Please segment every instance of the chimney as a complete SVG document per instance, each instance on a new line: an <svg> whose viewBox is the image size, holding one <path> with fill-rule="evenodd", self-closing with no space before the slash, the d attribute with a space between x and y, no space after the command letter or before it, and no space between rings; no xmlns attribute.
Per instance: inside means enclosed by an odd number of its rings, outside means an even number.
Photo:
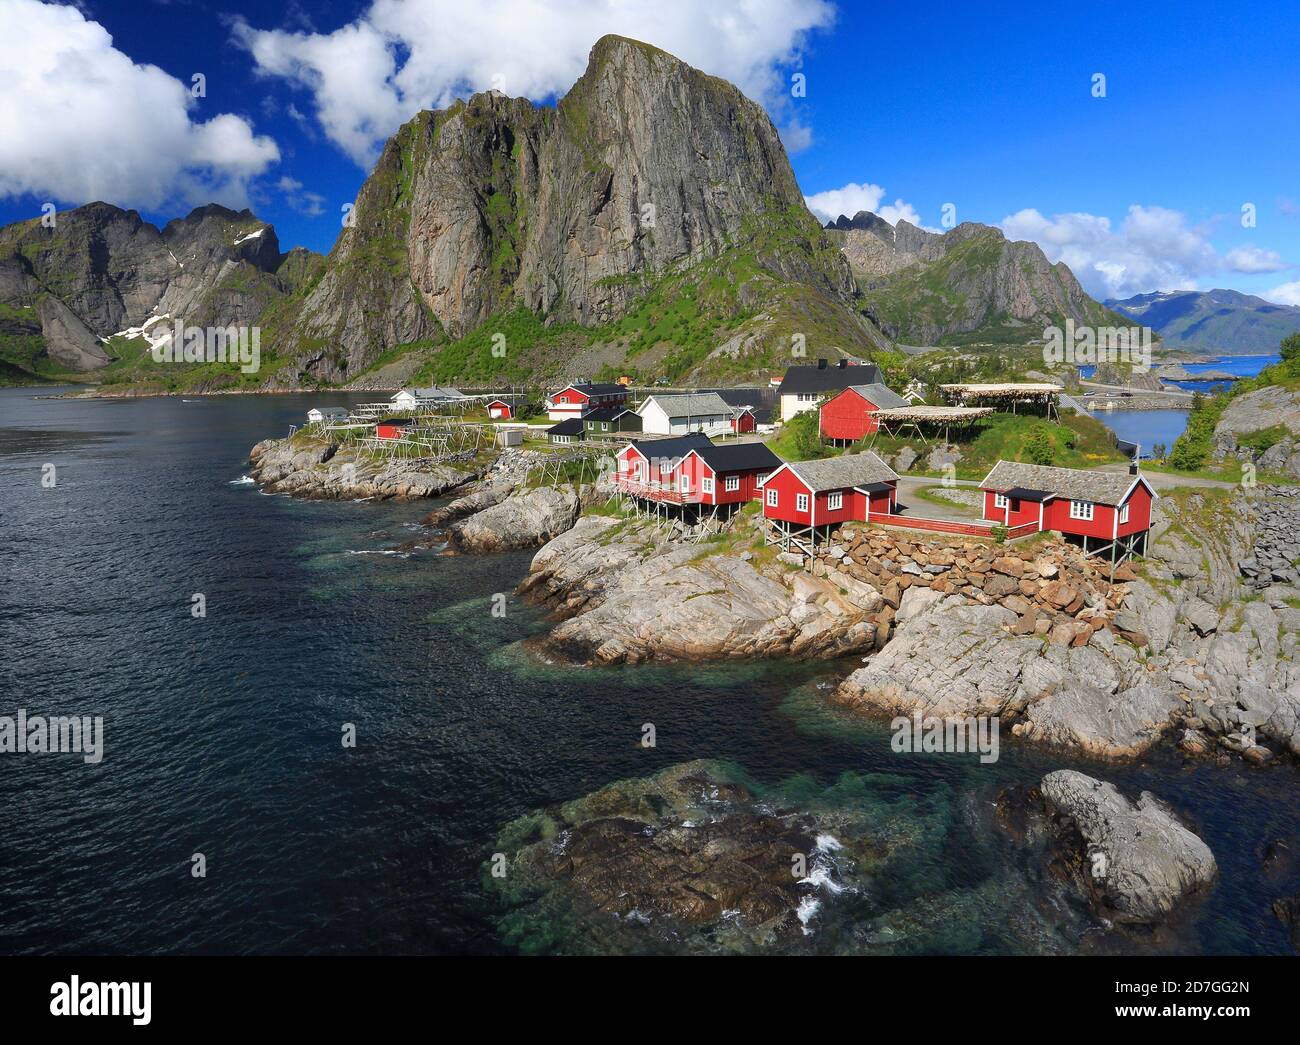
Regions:
<svg viewBox="0 0 1300 1045"><path fill-rule="evenodd" d="M1140 470L1138 461L1135 459L1130 463L1129 470L1129 475L1133 476L1137 476Z"/></svg>
<svg viewBox="0 0 1300 1045"><path fill-rule="evenodd" d="M819 358L817 364L819 370L823 370L827 369L828 363L827 358Z"/></svg>

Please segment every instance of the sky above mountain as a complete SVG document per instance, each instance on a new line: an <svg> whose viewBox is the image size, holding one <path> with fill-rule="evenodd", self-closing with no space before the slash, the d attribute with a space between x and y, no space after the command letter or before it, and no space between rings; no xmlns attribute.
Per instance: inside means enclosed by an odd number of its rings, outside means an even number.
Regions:
<svg viewBox="0 0 1300 1045"><path fill-rule="evenodd" d="M82 0L75 7L30 0L0 0L0 223L38 216L45 202L63 208L103 198L161 222L209 200L252 209L277 227L282 243L326 251L383 141L411 114L490 87L550 105L582 72L591 43L608 31L646 40L736 84L766 107L782 133L810 207L825 218L864 209L938 230L958 221L979 221L1040 244L1052 260L1064 260L1097 299L1179 288L1227 287L1300 305L1300 146L1286 116L1300 109L1294 50L1300 10L1294 3L1255 3L1249 16L1207 0L1163 4L1041 3L1028 18L1024 4L892 5L803 0L372 0L271 6L254 0Z"/></svg>

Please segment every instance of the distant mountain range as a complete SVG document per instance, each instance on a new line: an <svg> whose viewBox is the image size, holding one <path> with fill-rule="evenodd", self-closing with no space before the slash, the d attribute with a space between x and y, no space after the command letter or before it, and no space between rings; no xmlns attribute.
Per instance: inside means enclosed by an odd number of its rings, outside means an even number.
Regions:
<svg viewBox="0 0 1300 1045"><path fill-rule="evenodd" d="M1230 290L1218 289L1207 291L1179 291L1137 295L1126 299L1105 301L1107 306L1139 323L1150 327L1164 340L1166 347L1195 349L1230 354L1270 353L1276 351L1282 338L1300 330L1300 307L1275 304L1258 297Z"/></svg>
<svg viewBox="0 0 1300 1045"><path fill-rule="evenodd" d="M1044 328L1072 318L1076 324L1098 326L1124 322L1088 295L1065 263L1051 264L1037 243L1008 240L998 228L965 222L942 234L921 229L903 220L894 225L864 210L851 218L842 215L825 227L840 244L864 298L867 313L888 336L909 345L969 344L1022 344L1042 338Z"/></svg>

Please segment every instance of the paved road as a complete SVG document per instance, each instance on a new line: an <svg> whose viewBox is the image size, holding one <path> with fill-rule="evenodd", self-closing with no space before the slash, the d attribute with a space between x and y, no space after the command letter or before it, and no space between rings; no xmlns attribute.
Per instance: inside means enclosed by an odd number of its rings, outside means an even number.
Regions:
<svg viewBox="0 0 1300 1045"><path fill-rule="evenodd" d="M904 514L933 519L962 522L981 521L981 512L974 507L966 509L957 505L947 506L923 499L918 495L918 491L923 488L940 486L942 481L933 477L914 477L902 476L898 484L898 504L908 509ZM963 489L979 493L976 487L957 487Z"/></svg>
<svg viewBox="0 0 1300 1045"><path fill-rule="evenodd" d="M1228 489L1235 489L1238 484L1231 482L1198 477L1182 476L1153 471L1142 471L1143 475L1157 491L1177 487L1194 487ZM1097 470L1112 472L1127 472L1128 466L1122 463L1116 463L1098 466Z"/></svg>

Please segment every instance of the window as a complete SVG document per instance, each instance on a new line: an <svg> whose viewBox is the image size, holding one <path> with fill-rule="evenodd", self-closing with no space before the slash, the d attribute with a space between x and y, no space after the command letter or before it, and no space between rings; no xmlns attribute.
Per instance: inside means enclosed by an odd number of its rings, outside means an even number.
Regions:
<svg viewBox="0 0 1300 1045"><path fill-rule="evenodd" d="M715 479L706 477L701 480L701 489L704 494L712 495L715 491Z"/></svg>
<svg viewBox="0 0 1300 1045"><path fill-rule="evenodd" d="M996 493L994 499L995 509L1005 509L1008 505L1008 501L1006 495L1002 493Z"/></svg>
<svg viewBox="0 0 1300 1045"><path fill-rule="evenodd" d="M809 495L801 493L796 496L796 510L800 512L807 512L809 509Z"/></svg>
<svg viewBox="0 0 1300 1045"><path fill-rule="evenodd" d="M608 422L601 422L601 431L608 431Z"/></svg>
<svg viewBox="0 0 1300 1045"><path fill-rule="evenodd" d="M766 490L766 504L770 507L778 507L778 491L774 488L770 488Z"/></svg>
<svg viewBox="0 0 1300 1045"><path fill-rule="evenodd" d="M1080 520L1092 520L1094 517L1094 503L1087 501L1072 500L1070 507L1070 518Z"/></svg>
<svg viewBox="0 0 1300 1045"><path fill-rule="evenodd" d="M843 505L843 497L842 492L837 491L828 495L828 507L830 511L840 510Z"/></svg>
<svg viewBox="0 0 1300 1045"><path fill-rule="evenodd" d="M1129 520L1130 505L1127 503L1121 507L1119 517L1119 524L1126 524Z"/></svg>
<svg viewBox="0 0 1300 1045"><path fill-rule="evenodd" d="M728 492L737 492L740 488L740 477L733 475L725 477L725 490Z"/></svg>
<svg viewBox="0 0 1300 1045"><path fill-rule="evenodd" d="M1009 502L1009 508L1011 513L1015 514L1021 512L1021 500L1018 498L1011 498Z"/></svg>

